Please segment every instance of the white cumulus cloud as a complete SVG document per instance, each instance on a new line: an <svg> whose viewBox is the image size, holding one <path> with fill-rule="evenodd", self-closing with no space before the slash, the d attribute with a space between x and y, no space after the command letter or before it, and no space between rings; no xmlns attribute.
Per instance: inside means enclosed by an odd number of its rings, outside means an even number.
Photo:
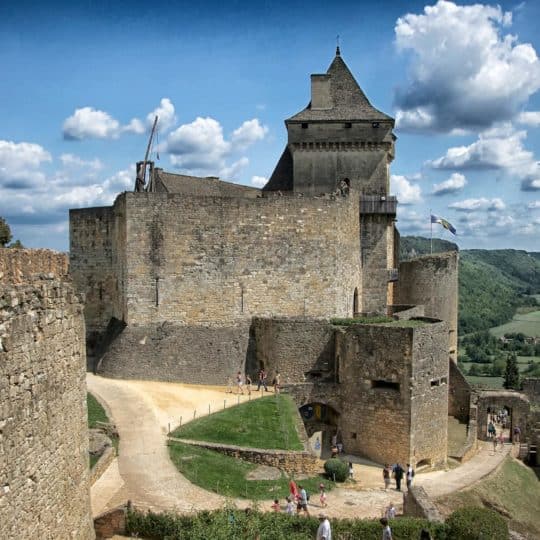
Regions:
<svg viewBox="0 0 540 540"><path fill-rule="evenodd" d="M528 204L527 208L530 209L540 209L540 200L535 200L537 201L532 201L532 202Z"/></svg>
<svg viewBox="0 0 540 540"><path fill-rule="evenodd" d="M24 142L16 143L12 141L0 140L0 186L7 189L21 189L29 187L44 181L44 173L38 169L44 163L53 161L51 155L40 145L33 143Z"/></svg>
<svg viewBox="0 0 540 540"><path fill-rule="evenodd" d="M533 46L528 43L519 43L515 36L504 34L503 29L511 24L511 13L502 11L500 7L480 4L461 6L449 1L440 0L434 5L425 7L422 14L407 14L397 20L395 27L396 45L399 51L410 54L410 78L406 87L397 90L395 98L397 126L403 129L425 131L479 130L498 122L515 118L528 100L540 87L540 62Z"/></svg>
<svg viewBox="0 0 540 540"><path fill-rule="evenodd" d="M407 177L402 175L391 175L391 187L392 191L397 197L400 204L405 205L415 204L422 201L421 190L420 185L411 183Z"/></svg>
<svg viewBox="0 0 540 540"><path fill-rule="evenodd" d="M268 179L266 177L260 176L255 176L257 175L251 177L251 184L259 188L261 188L267 183Z"/></svg>
<svg viewBox="0 0 540 540"><path fill-rule="evenodd" d="M448 179L438 184L433 184L433 195L440 196L461 191L467 183L465 176L459 173L453 173Z"/></svg>
<svg viewBox="0 0 540 540"><path fill-rule="evenodd" d="M261 125L258 119L249 120L245 122L231 134L230 140L226 140L222 125L212 117L197 117L194 121L188 124L183 124L169 134L165 147L171 158L171 163L178 168L195 175L216 175L231 178L239 175L248 164L248 157L240 156L232 163L228 162L230 158L234 159L234 154L244 150L253 143L264 138L268 128Z"/></svg>
<svg viewBox="0 0 540 540"><path fill-rule="evenodd" d="M461 212L473 212L481 210L494 211L500 211L505 209L506 207L505 203L499 198L494 198L490 199L486 198L472 198L450 204L448 207Z"/></svg>
<svg viewBox="0 0 540 540"><path fill-rule="evenodd" d="M258 118L245 121L238 129L234 130L231 136L231 141L234 146L239 149L245 149L255 142L263 139L268 132L268 128L260 123Z"/></svg>
<svg viewBox="0 0 540 540"><path fill-rule="evenodd" d="M158 127L162 132L166 131L176 123L176 117L174 105L169 98L161 98L160 105L147 115L146 120L146 124L148 128L152 127L156 114L158 117Z"/></svg>
<svg viewBox="0 0 540 540"><path fill-rule="evenodd" d="M521 124L533 127L537 127L540 126L540 111L526 111L520 113L517 118L517 122Z"/></svg>
<svg viewBox="0 0 540 540"><path fill-rule="evenodd" d="M80 140L90 138L114 138L118 137L120 130L120 124L106 112L89 107L84 107L75 110L74 114L65 120L63 126L63 135L65 139L76 140Z"/></svg>

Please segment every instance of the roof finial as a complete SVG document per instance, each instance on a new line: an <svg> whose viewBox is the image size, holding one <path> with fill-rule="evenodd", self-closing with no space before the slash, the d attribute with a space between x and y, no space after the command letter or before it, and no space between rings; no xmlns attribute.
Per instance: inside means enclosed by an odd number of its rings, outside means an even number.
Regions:
<svg viewBox="0 0 540 540"><path fill-rule="evenodd" d="M336 56L340 56L340 38L339 33L336 37L337 44L336 51Z"/></svg>

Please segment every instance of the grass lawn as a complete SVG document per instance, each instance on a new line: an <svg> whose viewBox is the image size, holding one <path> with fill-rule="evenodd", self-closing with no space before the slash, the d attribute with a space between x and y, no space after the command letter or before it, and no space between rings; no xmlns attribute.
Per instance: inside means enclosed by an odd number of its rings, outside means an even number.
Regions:
<svg viewBox="0 0 540 540"><path fill-rule="evenodd" d="M258 466L245 461L220 454L214 451L175 442L169 442L169 451L171 459L180 472L193 483L207 490L229 497L239 497L256 500L269 500L277 498L283 503L289 492L289 479L284 475L278 480L247 480L246 476ZM322 480L329 491L335 484L321 476L296 481L304 486L311 496L311 501L318 503L318 485Z"/></svg>
<svg viewBox="0 0 540 540"><path fill-rule="evenodd" d="M506 518L511 529L525 535L529 538L540 538L540 484L533 470L523 465L511 458L507 458L504 464L498 472L479 482L470 489L454 493L436 500L436 504L445 515L461 507L484 506L494 509Z"/></svg>
<svg viewBox="0 0 540 540"><path fill-rule="evenodd" d="M104 409L94 396L88 392L87 395L88 428L93 428L97 427L97 422L110 422L110 421ZM111 437L111 441L118 456L119 441L119 437ZM94 456L90 455L90 468L92 468L99 459L100 456Z"/></svg>
<svg viewBox="0 0 540 540"><path fill-rule="evenodd" d="M489 330L491 334L497 337L500 337L507 333L516 333L520 332L528 336L534 337L535 336L540 336L540 311L535 311L528 313L517 313L514 317L512 321L500 326L494 327Z"/></svg>
<svg viewBox="0 0 540 540"><path fill-rule="evenodd" d="M268 396L241 404L193 421L176 429L171 435L178 438L182 438L265 449L302 450L303 446L299 438L296 428L296 423L298 419L298 411L291 397L284 394L273 395Z"/></svg>
<svg viewBox="0 0 540 540"><path fill-rule="evenodd" d="M470 376L466 376L466 380L472 385L479 386L483 386L491 388L503 388L503 377L492 377Z"/></svg>

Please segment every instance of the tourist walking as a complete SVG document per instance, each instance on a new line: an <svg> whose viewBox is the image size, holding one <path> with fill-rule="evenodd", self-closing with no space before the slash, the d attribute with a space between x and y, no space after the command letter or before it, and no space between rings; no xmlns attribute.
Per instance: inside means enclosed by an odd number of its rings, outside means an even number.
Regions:
<svg viewBox="0 0 540 540"><path fill-rule="evenodd" d="M394 465L393 469L393 473L396 484L396 490L401 491L401 482L403 478L404 474L404 470L400 464L399 462Z"/></svg>
<svg viewBox="0 0 540 540"><path fill-rule="evenodd" d="M409 490L412 484L414 476L415 476L415 472L411 465L408 462L406 472L406 481L407 489Z"/></svg>
<svg viewBox="0 0 540 540"><path fill-rule="evenodd" d="M259 370L258 378L258 382L257 391L259 391L262 384L266 392L268 392L267 383L267 377L266 373L264 369Z"/></svg>
<svg viewBox="0 0 540 540"><path fill-rule="evenodd" d="M325 508L327 505L327 498L324 484L321 483L319 486L320 492L320 499L321 507Z"/></svg>
<svg viewBox="0 0 540 540"><path fill-rule="evenodd" d="M354 473L353 464L352 462L348 462L349 476L350 479L353 480Z"/></svg>
<svg viewBox="0 0 540 540"><path fill-rule="evenodd" d="M281 376L279 371L276 371L276 373L273 381L274 391L277 395L280 391L280 384Z"/></svg>
<svg viewBox="0 0 540 540"><path fill-rule="evenodd" d="M236 383L238 391L238 394L243 394L243 379L242 375L240 371L238 371L236 377Z"/></svg>
<svg viewBox="0 0 540 540"><path fill-rule="evenodd" d="M391 468L389 464L385 464L383 470L383 477L385 488L385 492L390 487L391 479Z"/></svg>
<svg viewBox="0 0 540 540"><path fill-rule="evenodd" d="M521 430L519 426L515 426L513 430L513 443L515 443L519 444L520 442L520 440Z"/></svg>
<svg viewBox="0 0 540 540"><path fill-rule="evenodd" d="M496 430L494 425L492 421L490 421L488 425L488 438L492 438L495 436Z"/></svg>
<svg viewBox="0 0 540 540"><path fill-rule="evenodd" d="M498 441L500 446L500 451L502 452L504 448L504 436L502 430L501 431L498 437Z"/></svg>
<svg viewBox="0 0 540 540"><path fill-rule="evenodd" d="M386 510L385 509L385 514L383 517L387 518L390 522L390 520L395 518L396 516L396 509L393 503L390 503Z"/></svg>
<svg viewBox="0 0 540 540"><path fill-rule="evenodd" d="M388 523L388 519L386 518L382 518L381 517L380 522L383 528L383 531L382 540L392 540L392 534L391 529Z"/></svg>
<svg viewBox="0 0 540 540"><path fill-rule="evenodd" d="M319 516L320 524L318 528L317 533L316 540L331 540L331 527L328 519L325 513L320 513Z"/></svg>
<svg viewBox="0 0 540 540"><path fill-rule="evenodd" d="M245 383L246 388L249 396L251 396L251 390L252 380L249 374L246 374Z"/></svg>
<svg viewBox="0 0 540 540"><path fill-rule="evenodd" d="M299 493L298 488L294 480L291 479L289 483L289 487L290 495L295 502L299 499Z"/></svg>
<svg viewBox="0 0 540 540"><path fill-rule="evenodd" d="M280 512L281 510L281 509L278 498L277 500L276 498L271 506L271 507L274 512Z"/></svg>
<svg viewBox="0 0 540 540"><path fill-rule="evenodd" d="M290 496L286 498L287 503L286 508L286 513L289 515L293 515L294 513L294 506L291 498Z"/></svg>
<svg viewBox="0 0 540 540"><path fill-rule="evenodd" d="M297 505L297 514L300 514L301 511L303 511L305 516L309 517L310 516L308 508L308 498L307 493L303 486L299 484L299 497Z"/></svg>

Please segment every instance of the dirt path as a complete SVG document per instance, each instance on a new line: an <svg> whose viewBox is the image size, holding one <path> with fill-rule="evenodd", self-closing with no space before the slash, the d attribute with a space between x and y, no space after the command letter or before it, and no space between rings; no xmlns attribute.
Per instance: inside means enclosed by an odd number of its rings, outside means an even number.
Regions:
<svg viewBox="0 0 540 540"><path fill-rule="evenodd" d="M120 434L119 457L94 485L91 492L94 515L131 500L138 507L156 510L176 510L182 512L219 508L226 502L225 498L197 487L180 474L169 459L166 446L166 437L169 428L193 419L195 410L197 417L214 411L246 401L247 395L238 397L226 392L225 388L193 386L182 384L108 379L87 374L88 390L106 403ZM382 489L382 469L375 464L360 459L354 466L355 485L344 488L337 488L328 493L328 506L325 510L330 517L380 517L391 501L399 512L402 507L402 492ZM425 487L429 495L436 497L469 486L496 468L508 451L493 453L491 445L486 445L477 456L464 465L450 471L438 471L417 475L414 482ZM318 496L315 492L311 497L310 511L314 515L320 511ZM251 502L239 499L234 502L242 509ZM271 500L259 503L262 509L270 509Z"/></svg>

